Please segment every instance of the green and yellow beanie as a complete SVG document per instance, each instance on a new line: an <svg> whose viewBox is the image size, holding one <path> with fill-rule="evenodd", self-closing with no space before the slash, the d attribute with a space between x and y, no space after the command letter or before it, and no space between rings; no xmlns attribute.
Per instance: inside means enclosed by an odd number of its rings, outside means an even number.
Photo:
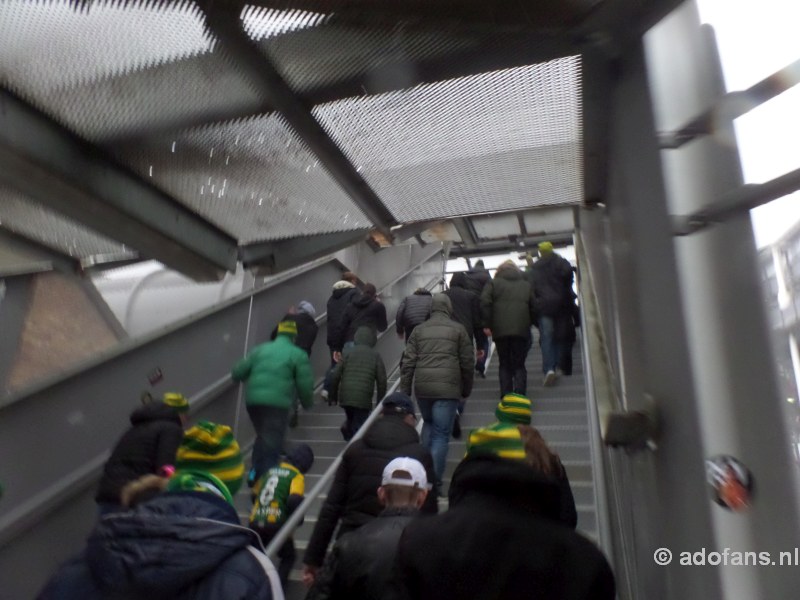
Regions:
<svg viewBox="0 0 800 600"><path fill-rule="evenodd" d="M206 472L191 470L182 470L176 472L170 479L165 489L166 492L178 492L182 491L203 492L209 492L225 499L228 503L233 504L233 497L227 485L217 477Z"/></svg>
<svg viewBox="0 0 800 600"><path fill-rule="evenodd" d="M235 495L241 485L245 470L239 446L229 426L214 423L206 421L201 421L185 432L183 440L177 452L175 466L177 471L199 472L212 475L224 483L231 496Z"/></svg>
<svg viewBox="0 0 800 600"><path fill-rule="evenodd" d="M286 319L278 323L277 333L280 334L296 336L298 332L297 331L297 325L295 321Z"/></svg>
<svg viewBox="0 0 800 600"><path fill-rule="evenodd" d="M163 395L162 402L166 405L172 408L179 413L185 413L189 411L190 406L187 398L180 393L172 392L168 392Z"/></svg>
<svg viewBox="0 0 800 600"><path fill-rule="evenodd" d="M531 401L526 397L519 394L509 393L504 396L496 408L495 415L500 422L508 423L531 424Z"/></svg>
<svg viewBox="0 0 800 600"><path fill-rule="evenodd" d="M518 427L514 424L498 422L488 427L474 430L470 433L467 445L467 456L484 455L493 455L503 458L515 460L525 460L525 450Z"/></svg>

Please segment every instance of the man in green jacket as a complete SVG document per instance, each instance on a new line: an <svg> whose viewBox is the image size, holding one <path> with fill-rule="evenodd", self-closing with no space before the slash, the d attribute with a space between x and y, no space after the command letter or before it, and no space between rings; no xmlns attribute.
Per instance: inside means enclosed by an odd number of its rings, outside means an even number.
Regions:
<svg viewBox="0 0 800 600"><path fill-rule="evenodd" d="M526 395L527 389L527 373L525 364L531 333L530 328L536 317L534 297L530 284L521 271L512 261L508 260L500 265L493 280L489 281L484 288L481 297L481 308L486 334L491 335L494 341L499 359L500 398L510 393Z"/></svg>
<svg viewBox="0 0 800 600"><path fill-rule="evenodd" d="M248 476L248 484L252 485L264 473L270 468L277 465L282 451L293 397L296 392L303 407L309 410L313 405L313 377L308 355L293 343L297 328L295 321L283 321L278 324L277 338L273 341L258 345L244 358L238 361L232 370L232 380L245 382L246 407L257 435L252 452L252 468Z"/></svg>
<svg viewBox="0 0 800 600"><path fill-rule="evenodd" d="M422 445L430 449L433 458L437 492L441 493L441 484L446 465L448 445L460 399L466 399L472 391L475 355L471 338L464 326L451 318L453 305L446 294L436 294L432 300L431 315L426 321L415 327L407 343L401 367L401 377L400 390L410 396L413 387L424 423L421 436Z"/></svg>

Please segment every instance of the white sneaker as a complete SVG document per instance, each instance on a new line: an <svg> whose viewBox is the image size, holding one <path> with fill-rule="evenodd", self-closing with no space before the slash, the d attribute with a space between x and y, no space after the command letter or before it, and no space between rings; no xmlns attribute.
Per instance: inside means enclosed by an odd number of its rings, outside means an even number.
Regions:
<svg viewBox="0 0 800 600"><path fill-rule="evenodd" d="M555 384L557 377L555 371L549 370L546 374L543 381L543 386L549 387Z"/></svg>
<svg viewBox="0 0 800 600"><path fill-rule="evenodd" d="M321 392L321 397L326 400L328 399L329 395L329 394L328 390L323 389Z"/></svg>

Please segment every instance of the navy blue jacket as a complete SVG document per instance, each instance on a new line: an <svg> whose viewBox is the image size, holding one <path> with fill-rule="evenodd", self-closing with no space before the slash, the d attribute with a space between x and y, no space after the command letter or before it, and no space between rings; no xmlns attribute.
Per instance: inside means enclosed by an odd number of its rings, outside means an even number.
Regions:
<svg viewBox="0 0 800 600"><path fill-rule="evenodd" d="M269 580L258 561L247 549L251 544L260 547L257 534L240 525L234 508L222 499L210 493L181 492L162 494L131 511L107 515L100 520L90 536L85 551L78 557L62 566L38 596L38 600L159 600L163 599L186 600L273 600Z"/></svg>

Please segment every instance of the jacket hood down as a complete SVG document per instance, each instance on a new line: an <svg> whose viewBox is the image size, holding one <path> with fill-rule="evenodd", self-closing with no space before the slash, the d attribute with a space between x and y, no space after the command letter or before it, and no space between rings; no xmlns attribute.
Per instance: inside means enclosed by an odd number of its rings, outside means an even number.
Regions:
<svg viewBox="0 0 800 600"><path fill-rule="evenodd" d="M371 327L365 326L360 326L357 330L354 337L354 343L357 345L365 345L373 348L377 342L377 337L375 331Z"/></svg>
<svg viewBox="0 0 800 600"><path fill-rule="evenodd" d="M182 590L212 574L223 562L237 552L252 544L258 544L256 535L249 529L239 526L235 510L223 500L207 493L188 492L162 495L128 513L119 513L103 517L89 539L86 554L89 568L95 580L102 589L122 594L134 594L138 597L167 598L179 596Z"/></svg>

